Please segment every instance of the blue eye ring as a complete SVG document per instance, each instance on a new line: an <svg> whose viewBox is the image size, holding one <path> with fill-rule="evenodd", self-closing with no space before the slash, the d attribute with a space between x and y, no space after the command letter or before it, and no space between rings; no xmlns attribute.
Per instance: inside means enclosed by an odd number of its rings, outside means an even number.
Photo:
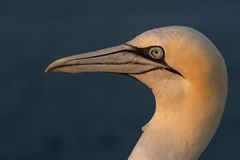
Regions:
<svg viewBox="0 0 240 160"><path fill-rule="evenodd" d="M153 47L149 49L148 53L151 58L158 60L158 59L162 59L163 55L164 57L164 52L162 48L160 47Z"/></svg>

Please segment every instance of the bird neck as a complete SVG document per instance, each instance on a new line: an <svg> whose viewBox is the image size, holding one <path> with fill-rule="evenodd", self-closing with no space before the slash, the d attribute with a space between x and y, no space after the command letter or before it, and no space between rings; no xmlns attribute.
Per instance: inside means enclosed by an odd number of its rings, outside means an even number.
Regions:
<svg viewBox="0 0 240 160"><path fill-rule="evenodd" d="M200 93L199 88L193 88L189 83L178 81L180 82L172 82L164 83L164 86L161 85L157 86L151 86L156 102L156 110L151 120L144 128L143 133L128 160L197 160L201 153L206 147L213 136L218 126L224 109L225 102L216 102L216 97L210 95L218 93L212 93L208 91L204 91L207 93ZM226 101L224 97L222 101Z"/></svg>

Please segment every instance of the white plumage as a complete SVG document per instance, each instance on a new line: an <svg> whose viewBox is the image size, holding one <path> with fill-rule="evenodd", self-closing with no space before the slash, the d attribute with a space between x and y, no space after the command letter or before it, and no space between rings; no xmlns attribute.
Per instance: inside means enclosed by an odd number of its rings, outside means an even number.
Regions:
<svg viewBox="0 0 240 160"><path fill-rule="evenodd" d="M224 61L220 53L210 40L199 32L191 28L179 26L171 26L151 30L143 33L125 44L118 46L94 52L67 57L56 61L49 65L46 71L67 72L73 73L84 72L114 72L127 74L141 81L151 89L155 97L156 103L156 109L154 115L150 121L145 127L142 135L131 154L128 160L196 160L207 146L214 134L220 122L224 109L227 93L227 73Z"/></svg>

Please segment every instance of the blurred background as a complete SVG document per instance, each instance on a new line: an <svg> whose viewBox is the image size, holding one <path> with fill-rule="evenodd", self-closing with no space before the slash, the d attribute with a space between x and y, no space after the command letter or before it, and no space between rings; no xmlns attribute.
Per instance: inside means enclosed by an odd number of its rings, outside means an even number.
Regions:
<svg viewBox="0 0 240 160"><path fill-rule="evenodd" d="M144 31L154 28L171 25L184 25L192 27L203 33L212 40L224 56L228 67L229 81L229 92L227 104L221 125L214 138L199 160L233 160L240 159L240 111L239 107L240 83L240 56L239 52L240 32L240 1L188 1L168 0L164 1L156 0L141 1L137 0L130 1L126 0L117 1L107 0L103 1L79 0L20 0L1 0L0 5L0 146L0 160L114 160L123 160L127 158L141 134L141 128L151 117L154 111L154 98L150 90L142 84L128 77L119 75L102 73L68 74L54 73L44 74L45 67L54 60L69 55L95 50L120 44L129 40Z"/></svg>

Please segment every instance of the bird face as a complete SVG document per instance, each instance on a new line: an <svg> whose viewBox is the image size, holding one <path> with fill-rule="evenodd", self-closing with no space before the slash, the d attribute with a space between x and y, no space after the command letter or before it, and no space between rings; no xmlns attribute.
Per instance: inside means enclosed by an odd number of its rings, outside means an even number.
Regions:
<svg viewBox="0 0 240 160"><path fill-rule="evenodd" d="M124 44L118 46L91 52L67 57L57 60L51 64L47 67L46 72L65 72L69 73L90 72L107 72L122 73L130 75L139 75L144 74L158 70L170 72L179 76L184 77L181 73L174 68L170 66L167 62L165 58L165 50L163 46L156 42L148 45L148 46L135 45L134 43L140 39L136 39L136 41L133 40ZM144 38L144 34L139 37Z"/></svg>
<svg viewBox="0 0 240 160"><path fill-rule="evenodd" d="M188 27L173 26L171 27L165 27L151 30L143 33L127 43L114 47L77 55L66 57L55 61L47 67L46 72L65 72L69 73L92 72L106 72L121 73L129 75L143 81L141 78L144 77L144 79L148 78L149 73L153 74L154 73L158 74L162 79L161 74L166 75L167 73L171 77L198 81L204 76L205 77L215 72L212 71L218 67L220 67L213 64L222 64L221 66L225 66L222 58L213 44L204 36L200 33Z"/></svg>
<svg viewBox="0 0 240 160"><path fill-rule="evenodd" d="M179 72L167 64L165 60L165 54L164 49L160 46L151 46L140 48L127 43L122 45L114 47L92 52L72 56L60 59L56 61L49 65L46 71L59 72L79 73L80 72L108 72L123 73L131 75L138 74L142 74L156 70L160 69L161 70L166 70L175 74L182 76Z"/></svg>

